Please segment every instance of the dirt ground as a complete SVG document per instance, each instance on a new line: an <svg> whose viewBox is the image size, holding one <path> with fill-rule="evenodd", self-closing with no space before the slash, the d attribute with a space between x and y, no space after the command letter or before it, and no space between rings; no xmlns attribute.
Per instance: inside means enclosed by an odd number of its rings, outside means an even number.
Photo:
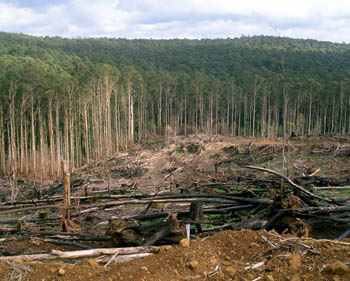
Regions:
<svg viewBox="0 0 350 281"><path fill-rule="evenodd" d="M107 159L89 164L75 171L76 176L86 178L94 182L89 184L96 189L109 183L110 187L131 187L146 191L157 191L154 186L161 186L170 189L177 185L183 187L187 187L196 183L232 179L233 176L247 176L256 174L241 168L246 165L259 165L279 171L291 177L300 177L307 172L312 173L319 169L314 176L339 178L347 180L350 186L350 138L315 137L290 139L285 142L281 139L272 140L266 139L242 138L223 137L223 136L210 137L203 135L184 138L178 137L170 140L168 144L135 146L126 153L121 153ZM215 165L221 162L224 163L215 170ZM262 172L258 177L265 176ZM233 161L225 163L228 159ZM345 153L341 153L344 149Z"/></svg>
<svg viewBox="0 0 350 281"><path fill-rule="evenodd" d="M89 163L72 172L73 194L82 195L86 192L110 189L122 191L128 189L139 190L143 192L175 191L179 188L185 189L200 183L223 181L229 181L245 187L251 182L245 179L257 178L256 173L243 168L246 165L256 165L276 170L293 178L298 177L315 172L315 177L322 179L327 177L327 182L319 182L319 186L336 185L350 185L350 138L338 137L315 137L295 138L284 141L280 138L276 140L235 137L197 135L195 136L171 138L166 144L163 140L146 142L141 145L134 145L129 147L127 152L120 152L103 159ZM55 180L45 180L35 186L45 195L55 195L62 194L63 188L59 185L61 179ZM21 178L18 183L19 191L17 200L25 200L36 196L32 182ZM0 201L9 200L9 185L6 178L0 178ZM271 176L259 172L258 178L262 179Z"/></svg>
<svg viewBox="0 0 350 281"><path fill-rule="evenodd" d="M86 260L80 263L46 262L0 264L0 280L52 281L56 280L67 281L89 280L102 281L122 280L127 281L149 280L155 281L196 280L257 280L275 281L290 280L296 281L301 280L328 280L340 281L350 280L350 243L344 242L320 241L309 239L297 239L292 237L280 236L273 232L241 230L243 231L226 231L218 233L213 236L191 241L189 249L181 246L165 246L157 253L151 256L125 263L110 265L106 268L92 260ZM23 279L11 279L15 272L20 272Z"/></svg>
<svg viewBox="0 0 350 281"><path fill-rule="evenodd" d="M131 147L128 152L118 153L108 158L88 164L74 171L72 178L72 194L77 195L102 191L108 189L120 193L128 191L156 192L167 191L178 192L182 189L194 190L202 183L231 182L230 192L241 189L258 188L264 192L274 189L268 185L271 175L241 168L246 165L255 165L272 169L287 175L305 187L322 186L350 186L350 138L295 138L283 143L283 140L260 140L245 138L194 136L190 138L178 138L170 140L168 144L152 143ZM192 242L189 248L178 246L163 246L159 253L137 260L120 264L112 264L106 268L94 259L81 261L74 260L27 263L0 263L0 280L13 281L57 281L100 280L107 281L128 280L139 281L213 280L271 281L288 280L296 281L309 280L350 280L350 241L337 242L280 236L274 232L241 230L220 232L210 237L200 238ZM34 239L26 240L0 241L0 250L3 255L13 255L37 253L46 253L53 249L62 250L76 250L71 246L56 245ZM141 211L135 208L124 210L117 208L95 216L90 224L82 225L81 232L99 235L106 230L99 224L111 216L130 215ZM45 196L56 196L62 194L62 186L54 184L48 181L39 186ZM32 199L34 195L29 183L23 181L18 199ZM5 177L0 180L0 200L6 201L9 193ZM349 191L326 191L333 196L342 197L349 201ZM323 234L333 232L333 227L322 230ZM12 217L0 215L1 220L12 219ZM209 193L210 187L201 191Z"/></svg>

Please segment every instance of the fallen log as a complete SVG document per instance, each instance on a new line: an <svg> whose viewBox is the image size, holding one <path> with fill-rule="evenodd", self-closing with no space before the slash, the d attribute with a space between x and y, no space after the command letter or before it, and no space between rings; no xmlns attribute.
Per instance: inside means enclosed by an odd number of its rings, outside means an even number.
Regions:
<svg viewBox="0 0 350 281"><path fill-rule="evenodd" d="M340 235L336 240L342 240L350 236L350 229L348 229Z"/></svg>
<svg viewBox="0 0 350 281"><path fill-rule="evenodd" d="M44 231L27 231L25 230L21 232L21 235L28 237L46 237L56 239L65 239L69 240L86 241L108 241L112 238L109 236L100 236L102 235L97 236L75 233L58 232Z"/></svg>
<svg viewBox="0 0 350 281"><path fill-rule="evenodd" d="M228 204L230 205L225 205L217 207L204 207L203 209L203 213L206 214L222 214L229 213L233 211L238 211L242 210L249 209L256 207L257 205L252 204L240 205L236 205ZM169 212L162 211L164 212L159 212L147 214L141 214L133 215L128 217L124 217L125 219L146 220L156 219L166 217L169 215ZM188 213L187 209L183 211L177 211L175 212L179 215L183 215L188 214ZM103 221L98 224L106 224L109 222L107 221ZM112 216L111 219L118 218L120 218L116 216Z"/></svg>
<svg viewBox="0 0 350 281"><path fill-rule="evenodd" d="M341 213L341 214L345 213L346 214L350 213L350 206L348 205L346 206L339 206L317 207L296 208L286 209L282 209L278 210L276 214L270 218L269 222L265 225L265 229L270 230L274 228L275 224L279 221L285 216L290 216L306 218L313 218L318 219L321 221L330 221L339 223L346 224L350 223L350 219L344 218L340 218L334 217L334 214ZM332 216L329 215L332 214Z"/></svg>
<svg viewBox="0 0 350 281"><path fill-rule="evenodd" d="M14 209L6 210L1 211L1 215L15 213L20 212L24 212L37 210L48 209L59 209L60 207L60 205L47 205L43 206L29 207L22 208L18 208Z"/></svg>
<svg viewBox="0 0 350 281"><path fill-rule="evenodd" d="M273 201L266 198L250 198L240 197L235 194L231 194L229 193L224 195L220 194L192 193L194 194L177 194L171 193L162 195L152 194L144 195L146 194L124 195L113 195L100 198L103 199L114 199L110 201L93 204L84 204L82 201L79 206L87 208L80 211L79 213L82 214L98 211L100 207L106 208L110 206L132 205L156 203L189 203L199 201L206 203L217 203L227 204L241 202L249 204L256 204L271 205ZM48 209L59 209L61 205L37 205L30 207L28 205L20 206L13 205L6 207L8 209L1 210L1 214L10 214L20 212L24 212ZM95 197L72 197L72 199L92 199ZM131 199L129 200L119 201L119 199ZM32 203L36 205L36 202Z"/></svg>
<svg viewBox="0 0 350 281"><path fill-rule="evenodd" d="M218 231L226 229L237 230L245 229L249 229L258 230L264 228L267 223L267 221L263 220L247 220L249 221L245 221L237 223L236 222L232 223L228 223L223 225L210 228L204 230L203 232L209 232Z"/></svg>
<svg viewBox="0 0 350 281"><path fill-rule="evenodd" d="M297 184L291 180L291 179L284 175L276 171L270 169L254 166L245 166L245 168L257 170L269 173L276 175L280 177L286 181L292 186L299 191L307 195L312 198L316 198L316 199L330 203L337 204L337 202L331 199L322 197L315 194L307 190L303 187Z"/></svg>
<svg viewBox="0 0 350 281"><path fill-rule="evenodd" d="M101 195L91 196L93 195L85 196L71 196L72 201L73 200L85 201L94 200L116 199L141 198L147 198L153 196L157 194L148 194L139 193L135 194L115 195L112 194L110 195ZM0 208L6 208L7 205L8 206L17 207L21 207L21 205L35 205L35 206L39 205L43 203L51 203L63 201L63 196L53 196L52 198L36 199L31 200L15 201L10 201L4 202L0 204ZM103 193L107 193L107 190L106 192Z"/></svg>
<svg viewBox="0 0 350 281"><path fill-rule="evenodd" d="M0 227L0 234L3 233L16 233L18 230L18 228L10 227Z"/></svg>
<svg viewBox="0 0 350 281"><path fill-rule="evenodd" d="M316 243L325 243L336 244L345 246L350 247L350 243L348 242L343 242L338 240L322 239L318 239L306 237L294 237L290 238L286 238L281 240L281 242L294 241L308 241Z"/></svg>
<svg viewBox="0 0 350 281"><path fill-rule="evenodd" d="M132 254L117 256L111 261L114 263L122 263L131 261L137 259L145 257L152 255L152 253L140 253L138 254Z"/></svg>
<svg viewBox="0 0 350 281"><path fill-rule="evenodd" d="M118 256L125 256L139 254L148 254L155 253L159 251L159 247L149 246L139 247L115 248L102 248L85 250L75 251L62 251L54 250L50 253L44 254L22 255L14 256L0 256L0 261L14 261L18 260L25 261L50 260L55 259L75 259L84 258L95 257L103 255L111 255L118 254Z"/></svg>
<svg viewBox="0 0 350 281"><path fill-rule="evenodd" d="M118 255L138 254L139 253L153 253L158 251L158 248L154 247L129 247L125 248L102 248L85 250L77 251L63 251L53 250L51 254L60 258L65 259L73 259L80 258L93 257L103 255L112 255L118 253Z"/></svg>
<svg viewBox="0 0 350 281"><path fill-rule="evenodd" d="M77 247L83 249L90 249L93 248L89 246L78 242L73 241L69 241L61 239L56 239L48 238L44 239L38 238L31 238L35 240L36 240L50 243L60 245L68 246L72 246Z"/></svg>
<svg viewBox="0 0 350 281"><path fill-rule="evenodd" d="M235 194L226 193L226 194L218 194L196 193L190 193L188 194L173 194L157 196L153 197L152 200L163 199L163 200L170 199L191 199L198 198L197 200L202 201L199 199L206 199L204 198L213 199L217 199L212 202L220 203L220 199L225 200L243 202L255 204L265 204L269 205L273 203L273 200L265 198L250 198L240 197Z"/></svg>
<svg viewBox="0 0 350 281"><path fill-rule="evenodd" d="M200 196L192 198L173 198L163 199L141 200L137 200L117 201L113 201L102 203L96 204L94 208L91 208L91 211L98 211L95 208L102 208L106 209L109 207L113 207L125 205L143 205L151 203L189 203L198 201L202 201L204 203L218 203L222 204L224 203L231 204L237 202L236 198L228 199L220 198L216 198L212 194L211 197L207 196L204 198ZM251 203L252 202L264 204L272 204L272 200L266 199L267 200L261 199L238 198L243 202L247 202ZM81 213L86 213L86 211L82 211Z"/></svg>
<svg viewBox="0 0 350 281"><path fill-rule="evenodd" d="M349 212L350 212L350 205L345 205L347 206L338 206L318 207L313 207L289 209L284 209L280 211L291 213L306 213L314 215L329 215L330 213Z"/></svg>
<svg viewBox="0 0 350 281"><path fill-rule="evenodd" d="M322 191L324 190L328 190L330 191L335 190L339 191L337 190L350 190L350 186L329 186L325 187L313 187L313 189Z"/></svg>
<svg viewBox="0 0 350 281"><path fill-rule="evenodd" d="M203 210L204 213L207 214L215 214L228 213L234 211L238 211L242 210L249 209L256 207L257 206L252 204L248 204L246 205L242 205L227 207L221 208L219 209L215 208Z"/></svg>

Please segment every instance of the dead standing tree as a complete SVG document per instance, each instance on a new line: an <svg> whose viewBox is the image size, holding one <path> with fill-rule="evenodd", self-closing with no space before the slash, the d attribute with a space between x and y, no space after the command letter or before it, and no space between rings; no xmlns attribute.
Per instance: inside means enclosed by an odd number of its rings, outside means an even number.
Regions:
<svg viewBox="0 0 350 281"><path fill-rule="evenodd" d="M71 205L71 190L70 175L69 166L67 162L66 161L62 161L63 185L64 187L63 205L62 216L62 229L64 232L68 232L71 230L72 226L70 213Z"/></svg>

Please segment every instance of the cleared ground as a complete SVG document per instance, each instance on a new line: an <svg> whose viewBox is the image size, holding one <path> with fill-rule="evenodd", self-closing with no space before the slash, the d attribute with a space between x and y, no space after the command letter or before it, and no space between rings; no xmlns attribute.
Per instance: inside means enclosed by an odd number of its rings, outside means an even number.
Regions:
<svg viewBox="0 0 350 281"><path fill-rule="evenodd" d="M238 193L248 198L270 198L275 200L285 186L278 177L267 173L246 169L247 164L277 170L319 196L336 198L345 206L349 206L350 164L350 138L297 138L286 140L263 140L223 137L193 136L188 138L175 138L166 144L159 140L132 147L127 153L120 153L97 162L89 164L75 171L72 177L72 194L76 197L97 194L131 194L141 192L145 194L170 192L182 194L189 192L216 194ZM295 238L296 232L281 235L276 232L242 230L220 232L213 236L199 235L189 248L178 246L162 246L160 252L148 257L122 264L111 264L106 268L94 259L68 261L2 263L0 267L2 280L200 280L349 280L350 246L346 239L341 242L327 241L318 241L308 238ZM156 214L162 212L186 211L189 205L157 204L146 210L144 206L105 208L88 215L77 215L72 219L81 234L105 236L108 224L104 223L111 217L132 217L141 214ZM12 255L46 253L54 249L63 250L78 250L80 245L63 245L23 235L3 233L0 245L1 255ZM337 238L349 225L349 212L337 219L344 222L325 221L321 225L316 217L306 222L311 225L307 236L319 238ZM36 222L29 222L43 215L42 210L23 211L0 215L1 221L18 220L19 216L24 220L23 229L27 231L43 227ZM58 183L47 182L36 187L41 193L41 198L52 198L62 196L63 187ZM37 200L37 195L32 183L24 180L19 185L18 201ZM8 205L9 187L5 178L0 181L1 193L3 200L1 207L4 212L19 206ZM91 206L73 199L74 214L88 210ZM232 221L241 220L249 215L234 213L223 218ZM60 231L60 221L56 219L46 226L52 231ZM45 218L60 217L59 209L52 209L45 213ZM124 246L108 240L94 245L101 247ZM330 186L345 187L340 189L321 189ZM93 245L80 242L89 247ZM215 216L207 217L216 220ZM214 225L203 225L210 228Z"/></svg>

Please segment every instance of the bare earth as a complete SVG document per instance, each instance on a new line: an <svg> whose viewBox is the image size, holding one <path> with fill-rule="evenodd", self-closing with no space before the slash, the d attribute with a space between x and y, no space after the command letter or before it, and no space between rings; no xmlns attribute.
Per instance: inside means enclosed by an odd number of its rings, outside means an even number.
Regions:
<svg viewBox="0 0 350 281"><path fill-rule="evenodd" d="M73 179L81 179L85 186L83 191L80 184L71 191L76 195L80 195L87 191L94 192L108 188L112 190L139 190L144 192L177 191L196 187L201 183L230 181L235 183L237 188L253 188L263 179L268 180L272 175L253 172L241 167L245 165L256 165L276 170L294 178L302 178L303 174L316 173L310 184L306 178L301 184L307 186L350 185L350 138L313 138L282 140L263 140L221 137L194 136L189 138L175 138L166 145L156 142L132 147L128 153L120 153L108 158L85 166L74 171ZM179 245L171 246L162 246L160 252L148 257L121 264L111 264L107 268L93 259L63 261L0 263L0 280L20 281L29 281L124 280L140 281L144 280L161 281L190 280L245 280L249 281L310 280L350 280L350 241L345 239L341 242L300 238L264 231L240 230L242 231L224 231L192 241L189 249ZM71 250L76 248L69 246L60 246L33 239L0 241L0 250L2 254L14 255L50 252L52 249ZM138 213L139 209L118 210L95 219L105 220L107 215ZM48 181L41 187L43 191L58 194L63 190L53 190L51 183ZM8 194L6 179L0 179L0 192L5 198ZM333 195L349 200L349 192L327 191ZM17 199L30 199L31 193L24 189ZM96 234L104 232L96 229ZM324 230L331 233L332 229ZM93 222L96 226L99 221Z"/></svg>

